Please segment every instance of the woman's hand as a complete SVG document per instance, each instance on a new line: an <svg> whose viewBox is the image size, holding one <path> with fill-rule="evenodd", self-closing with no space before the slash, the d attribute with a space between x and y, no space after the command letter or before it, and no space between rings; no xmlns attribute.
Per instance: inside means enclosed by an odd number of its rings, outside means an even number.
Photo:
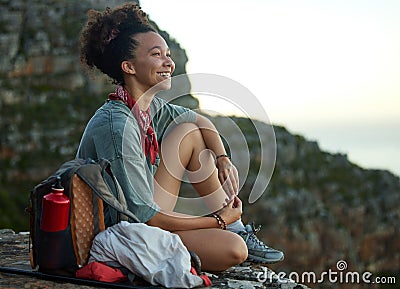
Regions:
<svg viewBox="0 0 400 289"><path fill-rule="evenodd" d="M239 182L238 172L236 168L232 163L228 157L223 156L216 159L216 166L218 170L218 177L221 184L225 192L228 197L228 202L234 199L234 197L238 194Z"/></svg>
<svg viewBox="0 0 400 289"><path fill-rule="evenodd" d="M222 209L219 213L221 217L226 223L228 225L236 221L241 218L242 212L242 203L240 199L236 196L234 196L233 200L228 203L227 206Z"/></svg>

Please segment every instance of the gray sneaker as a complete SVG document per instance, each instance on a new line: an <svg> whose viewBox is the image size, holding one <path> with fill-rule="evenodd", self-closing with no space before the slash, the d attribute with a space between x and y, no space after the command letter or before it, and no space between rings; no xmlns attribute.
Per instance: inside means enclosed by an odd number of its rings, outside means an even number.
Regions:
<svg viewBox="0 0 400 289"><path fill-rule="evenodd" d="M242 237L246 243L248 250L248 256L247 260L251 262L257 263L268 264L276 263L284 259L284 253L269 247L257 238L255 234L260 230L261 226L256 229L253 223L245 225L245 230L237 233Z"/></svg>

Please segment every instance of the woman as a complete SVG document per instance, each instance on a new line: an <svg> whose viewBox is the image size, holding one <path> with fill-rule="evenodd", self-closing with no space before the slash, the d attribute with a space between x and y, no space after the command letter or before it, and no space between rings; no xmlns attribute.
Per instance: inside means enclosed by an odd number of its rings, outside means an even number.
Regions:
<svg viewBox="0 0 400 289"><path fill-rule="evenodd" d="M238 176L237 171L226 154L223 144L216 129L208 119L188 109L170 104L154 95L161 90L169 89L171 85L171 76L175 67L166 42L149 23L144 12L135 4L126 4L112 10L108 8L105 12L89 11L89 19L81 34L81 62L89 68L97 68L111 78L118 85L115 92L110 94L108 100L96 113L89 122L85 130L76 157L96 159L105 158L111 162L111 167L119 182L126 197L129 209L135 213L142 222L178 234L185 246L199 255L204 270L213 271L220 271L245 261L249 253L255 256L252 260L268 263L283 260L283 253L266 246L255 237L254 231L249 225L245 227L241 222L242 204L237 196L238 188ZM189 178L193 186L212 212L217 212L209 216L192 216L173 212L178 196L182 178L185 172L189 173ZM106 220L110 225L116 222L112 211L106 208L105 212Z"/></svg>

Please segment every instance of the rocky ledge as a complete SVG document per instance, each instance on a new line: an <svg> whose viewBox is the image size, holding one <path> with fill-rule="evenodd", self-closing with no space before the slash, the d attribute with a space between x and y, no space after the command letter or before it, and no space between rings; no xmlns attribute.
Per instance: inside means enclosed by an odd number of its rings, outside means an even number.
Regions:
<svg viewBox="0 0 400 289"><path fill-rule="evenodd" d="M244 288L249 289L256 288L275 289L279 288L284 289L307 289L308 287L293 282L289 280L279 280L274 277L274 272L267 267L251 264L242 264L241 266L237 266L219 274L208 274L213 284L212 288ZM24 232L17 234L9 229L2 229L0 232L0 267L12 268L31 271L29 257L29 234ZM92 287L79 284L46 280L30 276L15 274L5 273L1 270L0 275L0 288L40 288L44 289L61 288L92 288ZM148 287L143 282L134 285Z"/></svg>

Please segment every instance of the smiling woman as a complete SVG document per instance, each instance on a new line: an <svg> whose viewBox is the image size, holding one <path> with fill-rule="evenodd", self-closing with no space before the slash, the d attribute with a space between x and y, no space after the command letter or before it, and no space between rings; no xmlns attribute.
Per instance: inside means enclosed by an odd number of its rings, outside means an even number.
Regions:
<svg viewBox="0 0 400 289"><path fill-rule="evenodd" d="M89 11L89 20L82 32L81 41L81 60L86 67L98 69L110 77L117 86L115 92L110 94L106 103L96 112L87 125L78 148L77 158L108 159L126 198L128 207L142 222L177 234L186 247L200 257L204 270L213 271L220 271L242 262L249 256L252 261L263 263L274 263L283 260L284 254L267 246L256 237L254 226L244 226L241 220L242 202L237 196L239 184L238 173L227 154L219 133L208 119L186 108L169 103L156 96L157 92L171 88L171 75L175 68L166 42L149 23L144 12L135 4L127 4L113 9L108 9L103 12ZM194 212L183 214L174 211L185 172L209 212L201 216L196 216ZM111 208L106 207L104 211L106 225L113 226L119 222ZM111 182L110 187L115 190Z"/></svg>
<svg viewBox="0 0 400 289"><path fill-rule="evenodd" d="M247 256L246 244L241 236L232 232L223 230L228 225L238 220L242 214L241 202L237 197L238 176L236 169L227 157L214 158L215 155L227 156L219 135L210 121L194 112L179 106L172 105L155 96L156 92L171 88L171 75L175 68L166 42L149 23L144 12L135 4L127 4L113 10L109 9L103 12L93 11L89 12L89 21L82 31L81 44L81 60L88 68L97 68L110 77L118 85L115 92L110 94L108 102L101 107L88 123L79 146L77 157L97 159L103 158L108 159L127 200L128 208L137 215L141 222L177 233L187 248L195 252L201 259L204 270L219 271L244 261ZM213 194L213 199L209 204L212 212L218 212L213 216L198 217L173 213L183 175L186 169L194 172L193 185L202 197ZM111 226L118 222L112 210L106 206L104 213L107 224ZM207 148L212 152L200 161L199 155ZM211 240L216 245L209 247L203 245ZM173 162L165 162L164 151ZM166 132L170 123L173 128ZM159 142L165 149L160 151Z"/></svg>

